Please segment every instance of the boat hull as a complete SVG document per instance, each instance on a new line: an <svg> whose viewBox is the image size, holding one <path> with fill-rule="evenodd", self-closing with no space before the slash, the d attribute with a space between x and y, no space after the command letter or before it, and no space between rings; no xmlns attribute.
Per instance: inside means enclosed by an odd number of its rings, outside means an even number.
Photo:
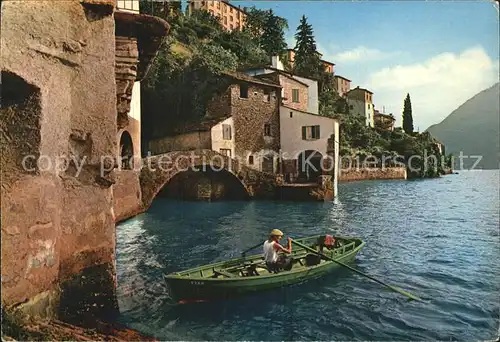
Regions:
<svg viewBox="0 0 500 342"><path fill-rule="evenodd" d="M202 277L188 277L177 274L173 274L166 276L166 280L171 292L171 296L176 302L182 303L217 300L230 298L273 289L285 286L300 283L309 280L318 278L342 266L332 261L323 261L319 264L306 267L299 267L290 271L281 271L276 274L273 273L264 275L241 277L217 279ZM336 260L343 263L348 263L354 260L357 254L365 243L359 240L360 242L350 250L343 253L336 253L333 251L325 254L332 257ZM219 267L225 263L219 263L205 266L205 269Z"/></svg>

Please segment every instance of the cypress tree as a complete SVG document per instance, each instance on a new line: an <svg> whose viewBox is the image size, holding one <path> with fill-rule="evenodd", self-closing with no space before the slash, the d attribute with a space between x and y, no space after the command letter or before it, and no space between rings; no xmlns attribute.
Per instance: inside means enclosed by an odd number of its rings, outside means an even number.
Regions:
<svg viewBox="0 0 500 342"><path fill-rule="evenodd" d="M402 122L402 126L404 131L409 134L412 134L414 130L413 124L412 111L410 95L408 93L405 99L404 104Z"/></svg>

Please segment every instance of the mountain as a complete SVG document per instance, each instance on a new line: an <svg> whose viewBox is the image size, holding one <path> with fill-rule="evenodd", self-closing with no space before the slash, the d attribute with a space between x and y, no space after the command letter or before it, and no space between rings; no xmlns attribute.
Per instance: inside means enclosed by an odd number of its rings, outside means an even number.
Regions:
<svg viewBox="0 0 500 342"><path fill-rule="evenodd" d="M478 93L455 110L440 123L431 126L427 129L433 136L444 144L446 154L451 153L455 156L455 169L460 169L459 159L460 151L463 151L463 165L464 169L470 169L478 158L471 156L482 156L482 158L474 169L496 169L500 168L499 161L500 141L500 121L499 123L500 102L499 98L500 92L500 84L498 83L491 87Z"/></svg>

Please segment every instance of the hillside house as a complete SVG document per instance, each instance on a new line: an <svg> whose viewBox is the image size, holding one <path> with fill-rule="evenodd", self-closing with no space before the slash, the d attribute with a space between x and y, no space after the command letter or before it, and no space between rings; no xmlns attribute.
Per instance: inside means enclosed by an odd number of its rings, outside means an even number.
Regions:
<svg viewBox="0 0 500 342"><path fill-rule="evenodd" d="M226 72L225 75L231 83L226 89L215 95L208 105L205 117L198 122L178 128L172 135L153 140L148 145L153 154L165 153L170 151L204 149L210 149L239 160L248 166L264 172L274 173L278 172L278 158L280 143L279 112L279 104L281 100L281 86L272 82L255 78L239 73Z"/></svg>

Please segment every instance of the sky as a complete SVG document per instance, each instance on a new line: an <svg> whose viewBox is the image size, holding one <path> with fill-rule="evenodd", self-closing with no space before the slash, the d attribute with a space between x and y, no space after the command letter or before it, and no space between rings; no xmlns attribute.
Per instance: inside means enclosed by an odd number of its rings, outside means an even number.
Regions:
<svg viewBox="0 0 500 342"><path fill-rule="evenodd" d="M397 118L396 125L400 127L404 97L409 93L411 98L415 130L423 131L433 124L438 123L471 97L499 81L499 18L498 6L492 1L476 1L335 1L230 1L236 5L272 10L278 15L288 20L289 30L285 33L290 48L295 45L294 35L300 19L304 14L313 28L318 50L325 60L335 63L335 73L352 80L351 88L358 86L372 90L375 108L393 114Z"/></svg>

